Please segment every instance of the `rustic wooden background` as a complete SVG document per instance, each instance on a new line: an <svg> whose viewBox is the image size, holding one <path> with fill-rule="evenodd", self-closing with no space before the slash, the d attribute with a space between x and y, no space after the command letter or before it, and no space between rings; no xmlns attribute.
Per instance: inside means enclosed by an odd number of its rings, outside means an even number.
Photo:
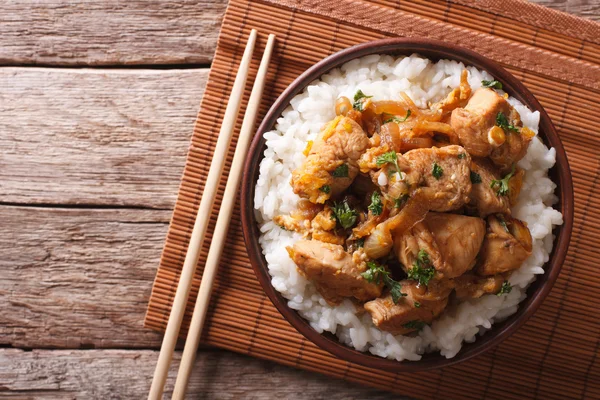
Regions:
<svg viewBox="0 0 600 400"><path fill-rule="evenodd" d="M162 336L142 327L143 317L177 191L192 128L211 63L226 0L3 0L0 4L0 364L0 398L125 398L144 398L147 393ZM190 398L282 398L307 399L388 398L387 393L215 349L201 351L190 386ZM600 21L600 0L538 0L544 5ZM175 378L170 376L168 394Z"/></svg>

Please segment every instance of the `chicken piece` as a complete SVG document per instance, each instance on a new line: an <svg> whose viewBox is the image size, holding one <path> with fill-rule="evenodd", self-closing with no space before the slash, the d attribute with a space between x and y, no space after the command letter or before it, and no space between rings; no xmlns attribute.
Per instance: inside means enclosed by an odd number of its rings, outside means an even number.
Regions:
<svg viewBox="0 0 600 400"><path fill-rule="evenodd" d="M496 118L499 112L509 115L511 108L507 101L493 90L486 88L480 88L475 91L473 95L464 108L458 108L453 111L451 117L451 125L458 136L461 144L472 156L481 157L486 157L490 155L493 149L501 145L491 137L498 130L492 130L496 124Z"/></svg>
<svg viewBox="0 0 600 400"><path fill-rule="evenodd" d="M336 225L336 220L332 210L327 205L324 210L319 213L311 222L311 235L312 239L323 242L339 245L343 245L345 242L345 238L342 234L338 235L335 231Z"/></svg>
<svg viewBox="0 0 600 400"><path fill-rule="evenodd" d="M318 290L330 304L339 304L345 297L354 297L362 302L370 300L381 295L383 284L369 283L361 275L367 268L366 263L362 261L358 251L352 255L348 254L342 246L320 242L316 240L302 240L287 248L288 252L302 274L308 279L315 283Z"/></svg>
<svg viewBox="0 0 600 400"><path fill-rule="evenodd" d="M424 325L432 322L436 317L440 315L447 305L448 298L453 286L441 284L436 286L429 287L417 285L414 281L409 281L405 280L400 282L402 286L402 291L406 296L400 298L397 304L394 303L391 294L385 296L368 302L364 304L365 310L369 312L375 325L382 330L395 334L404 334L421 329Z"/></svg>
<svg viewBox="0 0 600 400"><path fill-rule="evenodd" d="M528 258L532 250L532 237L525 223L514 218L498 214L489 216L487 220L488 224L487 232L480 252L478 264L475 271L479 276L489 276L503 273L514 270L520 267L523 261Z"/></svg>
<svg viewBox="0 0 600 400"><path fill-rule="evenodd" d="M505 279L502 275L496 275L488 277L482 277L472 274L465 274L455 279L454 280L456 295L458 300L474 299L479 298L485 294L495 294L500 291Z"/></svg>
<svg viewBox="0 0 600 400"><path fill-rule="evenodd" d="M324 242L342 245L345 243L345 237L341 234L338 235L335 230L336 226L336 220L332 210L329 206L313 205L322 209L314 216L315 209L308 210L300 208L292 212L291 215L277 215L272 220L283 229L290 231L295 231L302 234L305 238L307 237Z"/></svg>
<svg viewBox="0 0 600 400"><path fill-rule="evenodd" d="M331 197L335 197L348 188L358 173L358 160L362 154L370 145L369 139L358 123L349 118L339 116L332 120L319 135L310 148L307 158L300 168L293 171L291 182L294 192L302 197L309 199L312 203L323 203Z"/></svg>
<svg viewBox="0 0 600 400"><path fill-rule="evenodd" d="M420 185L426 187L431 195L429 199L429 210L442 212L456 210L468 202L471 190L470 171L471 158L464 148L456 145L439 148L431 148L411 150L403 155L404 159L410 164L410 172L406 175L409 182L416 180L412 175L416 173L420 177L418 181Z"/></svg>
<svg viewBox="0 0 600 400"><path fill-rule="evenodd" d="M453 111L451 117L451 125L458 136L461 145L474 157L488 157L504 172L508 170L525 155L530 142L535 133L527 128L521 128L522 124L518 112L501 96L493 90L488 88L477 89L467 104L464 108L458 108ZM501 112L504 117L506 126L499 126L498 119Z"/></svg>
<svg viewBox="0 0 600 400"><path fill-rule="evenodd" d="M501 171L505 172L511 169L511 167L524 157L528 149L530 143L535 134L534 132L527 128L521 128L518 133L511 131L505 135L506 139L502 145L493 149L489 157L495 165L499 167ZM520 125L520 118L515 110L511 109L511 115L517 115L508 118L513 121L518 120ZM514 122L513 123L516 127L518 123Z"/></svg>
<svg viewBox="0 0 600 400"><path fill-rule="evenodd" d="M426 251L430 263L436 271L438 278L453 278L461 275L475 266L476 257L479 252L485 233L485 221L479 218L460 215L429 212L423 221L419 223L407 232L394 238L394 246L395 254L408 271L413 268L420 251Z"/></svg>
<svg viewBox="0 0 600 400"><path fill-rule="evenodd" d="M494 213L510 213L509 206L509 199L505 196L499 196L494 188L491 187L491 181L501 179L500 175L495 169L491 163L485 159L473 159L471 165L472 188L471 192L469 205L475 207L479 216L483 218Z"/></svg>

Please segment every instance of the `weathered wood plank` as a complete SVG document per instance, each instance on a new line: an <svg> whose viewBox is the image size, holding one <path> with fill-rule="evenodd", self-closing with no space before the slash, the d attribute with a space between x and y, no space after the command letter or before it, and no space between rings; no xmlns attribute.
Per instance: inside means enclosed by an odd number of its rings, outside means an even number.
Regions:
<svg viewBox="0 0 600 400"><path fill-rule="evenodd" d="M153 0L47 0L42 2L33 0L5 0L0 3L0 65L78 65L97 66L101 65L166 64L209 64L212 59L221 22L228 0L171 0L167 1ZM600 4L594 0L533 0L536 2L552 8L595 20L600 20Z"/></svg>
<svg viewBox="0 0 600 400"><path fill-rule="evenodd" d="M143 327L143 319L168 225L171 211L155 210L112 210L3 207L0 210L1 231L0 238L0 344L26 348L80 348L159 348L161 339L160 335Z"/></svg>
<svg viewBox="0 0 600 400"><path fill-rule="evenodd" d="M0 349L0 398L55 399L75 398L98 399L141 399L147 397L158 352L149 350L37 350L26 352L16 349ZM351 398L362 399L389 399L389 394L340 380L328 378L317 374L290 368L232 353L204 350L199 353L191 377L187 397L191 399L271 399L276 398L313 400L317 399L338 400ZM181 353L176 353L166 386L165 398L170 398Z"/></svg>
<svg viewBox="0 0 600 400"><path fill-rule="evenodd" d="M571 14L590 19L600 21L600 2L597 0L531 0L531 1L545 6L551 8Z"/></svg>
<svg viewBox="0 0 600 400"><path fill-rule="evenodd" d="M0 134L0 202L21 203L119 205L161 208L171 208L175 199L193 127L208 74L208 69L172 70L110 70L25 68L9 67L0 69Z"/></svg>
<svg viewBox="0 0 600 400"><path fill-rule="evenodd" d="M211 62L216 46L216 40L228 0L124 0L3 0L0 4L0 65L28 64L59 65L92 65L173 64L207 64Z"/></svg>

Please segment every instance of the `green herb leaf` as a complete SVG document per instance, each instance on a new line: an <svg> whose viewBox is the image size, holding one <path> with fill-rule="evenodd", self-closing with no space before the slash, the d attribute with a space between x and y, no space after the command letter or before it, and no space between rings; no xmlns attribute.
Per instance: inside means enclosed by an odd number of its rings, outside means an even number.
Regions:
<svg viewBox="0 0 600 400"><path fill-rule="evenodd" d="M365 264L367 264L368 269L360 275L368 282L378 284L382 283L383 275L388 273L383 266L379 265L375 262L369 261Z"/></svg>
<svg viewBox="0 0 600 400"><path fill-rule="evenodd" d="M510 293L512 291L512 287L510 283L507 281L505 281L502 285L500 290L497 294L497 296L501 296L501 295Z"/></svg>
<svg viewBox="0 0 600 400"><path fill-rule="evenodd" d="M389 163L395 165L396 165L397 161L397 155L395 151L391 151L381 155L376 158L376 165L379 167L385 164Z"/></svg>
<svg viewBox="0 0 600 400"><path fill-rule="evenodd" d="M355 241L357 247L360 248L364 247L365 239L363 238L359 238L361 239L357 239L356 242Z"/></svg>
<svg viewBox="0 0 600 400"><path fill-rule="evenodd" d="M464 159L466 156L466 154L464 153L459 153L457 156L458 159Z"/></svg>
<svg viewBox="0 0 600 400"><path fill-rule="evenodd" d="M338 177L336 178L343 177L348 177L349 175L349 169L348 164L345 163L340 165L332 172L333 177Z"/></svg>
<svg viewBox="0 0 600 400"><path fill-rule="evenodd" d="M331 190L330 186L329 185L325 185L321 187L320 186L319 190L327 194L329 194Z"/></svg>
<svg viewBox="0 0 600 400"><path fill-rule="evenodd" d="M354 100L353 107L355 110L360 111L364 111L364 103L363 99L367 99L373 97L365 95L360 89L355 93L353 100Z"/></svg>
<svg viewBox="0 0 600 400"><path fill-rule="evenodd" d="M358 212L351 208L346 201L338 203L334 202L333 208L333 212L337 220L344 229L348 229L352 227L357 222Z"/></svg>
<svg viewBox="0 0 600 400"><path fill-rule="evenodd" d="M402 285L391 277L391 274L387 271L383 265L379 265L373 261L366 262L368 269L360 275L370 283L380 284L383 282L390 290L393 302L397 303L401 297L407 296L407 294L401 292Z"/></svg>
<svg viewBox="0 0 600 400"><path fill-rule="evenodd" d="M425 322L418 320L413 320L415 321L410 321L407 323L403 324L403 327L407 329L412 329L419 330L423 329L423 328L426 324Z"/></svg>
<svg viewBox="0 0 600 400"><path fill-rule="evenodd" d="M390 294L394 303L397 304L401 297L407 296L407 294L401 292L402 286L400 283L394 280L387 275L384 279L386 285L390 290Z"/></svg>
<svg viewBox="0 0 600 400"><path fill-rule="evenodd" d="M472 184L478 184L482 183L482 179L480 175L477 173L473 171L471 171L470 174L470 180Z"/></svg>
<svg viewBox="0 0 600 400"><path fill-rule="evenodd" d="M421 306L420 302L416 301L414 301L414 307L416 308L420 308Z"/></svg>
<svg viewBox="0 0 600 400"><path fill-rule="evenodd" d="M435 273L435 269L430 265L431 263L429 258L428 253L421 249L418 254L412 268L408 270L407 274L408 278L416 281L420 284L425 285L432 279Z"/></svg>
<svg viewBox="0 0 600 400"><path fill-rule="evenodd" d="M492 180L490 185L490 189L491 188L496 190L498 196L505 196L509 194L510 190L509 185L509 181L515 173L515 165L513 164L511 172L504 177L503 179L499 180Z"/></svg>
<svg viewBox="0 0 600 400"><path fill-rule="evenodd" d="M396 116L392 116L392 117L385 120L384 119L384 124L391 122L402 123L400 122L405 122L411 115L411 111L412 110L408 109L404 118L403 119L399 118Z"/></svg>
<svg viewBox="0 0 600 400"><path fill-rule="evenodd" d="M437 162L434 162L432 168L432 174L435 178L439 180L443 174L443 170L442 167L437 164Z"/></svg>
<svg viewBox="0 0 600 400"><path fill-rule="evenodd" d="M371 203L368 207L368 208L373 214L377 216L382 214L383 208L383 204L379 193L375 191L372 195L371 198Z"/></svg>
<svg viewBox="0 0 600 400"><path fill-rule="evenodd" d="M391 151L381 155L376 158L376 166L380 167L386 164L390 164L394 166L396 170L389 170L388 175L390 176L397 172L401 174L402 173L398 164L398 157L396 151Z"/></svg>
<svg viewBox="0 0 600 400"><path fill-rule="evenodd" d="M409 195L407 194L403 194L398 198L394 200L394 206L395 208L399 208L403 205L408 201Z"/></svg>
<svg viewBox="0 0 600 400"><path fill-rule="evenodd" d="M285 231L289 231L288 230L284 225L278 225L279 228Z"/></svg>
<svg viewBox="0 0 600 400"><path fill-rule="evenodd" d="M507 118L503 112L499 112L496 117L496 125L506 131L510 131L519 132L519 129L511 124L509 122Z"/></svg>
<svg viewBox="0 0 600 400"><path fill-rule="evenodd" d="M482 87L487 88L503 89L502 83L496 80L482 80L481 83L482 83Z"/></svg>

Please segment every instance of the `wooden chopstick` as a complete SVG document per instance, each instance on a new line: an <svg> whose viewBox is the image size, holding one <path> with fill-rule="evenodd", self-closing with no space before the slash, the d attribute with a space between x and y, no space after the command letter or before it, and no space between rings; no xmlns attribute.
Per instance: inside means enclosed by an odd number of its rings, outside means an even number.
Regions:
<svg viewBox="0 0 600 400"><path fill-rule="evenodd" d="M257 35L257 31L253 29L250 34L234 83L224 116L199 207L181 274L167 325L155 371L148 399L153 400L161 400L165 383L185 311L192 282L200 254L216 193L238 114L245 87Z"/></svg>
<svg viewBox="0 0 600 400"><path fill-rule="evenodd" d="M249 145L253 136L255 121L259 110L267 72L276 36L270 33L251 93L239 136L216 224L202 277L200 286L178 373L172 399L183 400L195 359L210 299L212 288L225 242L230 220L236 200L236 194L242 174L242 169Z"/></svg>

